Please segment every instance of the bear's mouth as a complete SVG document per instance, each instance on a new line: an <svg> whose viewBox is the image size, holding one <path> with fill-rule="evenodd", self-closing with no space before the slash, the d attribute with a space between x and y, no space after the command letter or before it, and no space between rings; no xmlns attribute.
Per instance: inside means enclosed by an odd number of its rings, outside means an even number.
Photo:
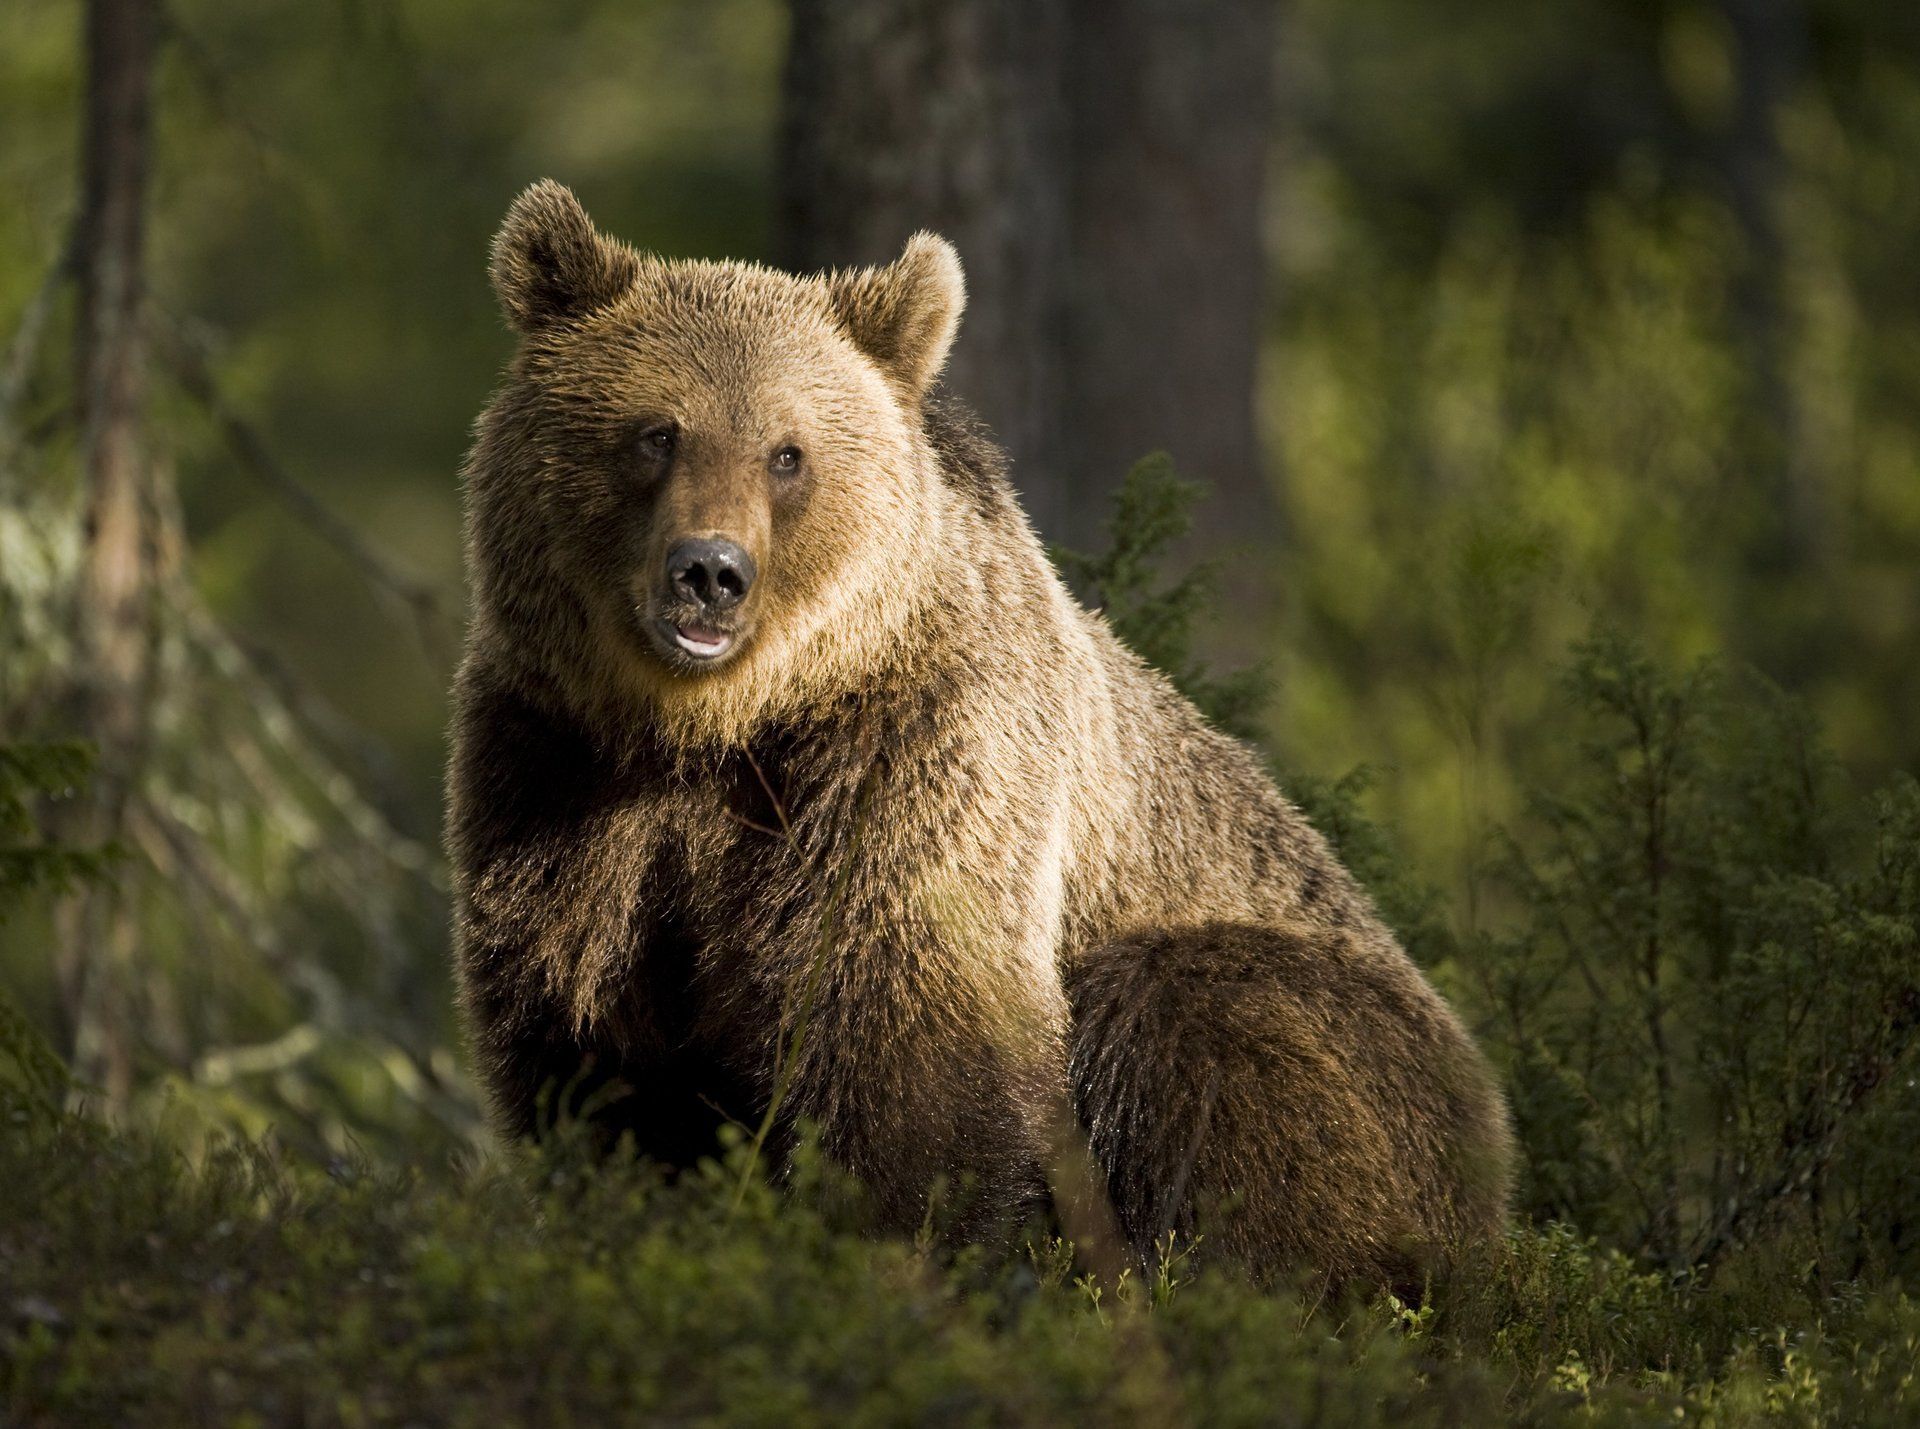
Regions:
<svg viewBox="0 0 1920 1429"><path fill-rule="evenodd" d="M670 665L685 670L711 667L733 654L744 639L744 630L723 628L710 620L690 616L682 618L676 614L657 614L644 622L655 646Z"/></svg>
<svg viewBox="0 0 1920 1429"><path fill-rule="evenodd" d="M731 633L690 624L684 625L669 624L672 638L677 646L688 655L703 661L718 658L731 648L734 638Z"/></svg>

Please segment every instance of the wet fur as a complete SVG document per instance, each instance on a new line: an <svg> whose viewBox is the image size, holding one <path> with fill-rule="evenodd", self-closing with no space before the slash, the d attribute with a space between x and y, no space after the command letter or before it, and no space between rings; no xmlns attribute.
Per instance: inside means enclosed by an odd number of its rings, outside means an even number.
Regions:
<svg viewBox="0 0 1920 1429"><path fill-rule="evenodd" d="M1504 1107L1478 1052L1331 853L1246 748L1219 733L1064 590L1021 512L994 446L963 412L930 394L964 297L950 248L924 235L890 268L803 279L744 264L661 263L597 236L566 192L544 184L522 197L495 247L495 280L522 347L478 430L466 472L475 620L455 694L449 829L457 878L459 979L473 1048L503 1130L536 1133L551 1088L630 1087L598 1116L648 1153L681 1165L710 1150L718 1121L761 1114L810 968L821 972L786 1115L809 1117L894 1225L918 1225L934 1181L973 1182L976 1228L1043 1205L1056 1108L1071 1097L1107 1176L1123 1228L1142 1251L1166 1228L1199 1229L1259 1270L1398 1282L1501 1219L1509 1158ZM704 491L732 482L763 568L753 639L724 668L690 675L669 671L623 628L629 568L657 546L665 499L638 496L622 470L621 437L636 412L666 404L703 435ZM820 463L805 501L765 500L743 471L796 423Z"/></svg>

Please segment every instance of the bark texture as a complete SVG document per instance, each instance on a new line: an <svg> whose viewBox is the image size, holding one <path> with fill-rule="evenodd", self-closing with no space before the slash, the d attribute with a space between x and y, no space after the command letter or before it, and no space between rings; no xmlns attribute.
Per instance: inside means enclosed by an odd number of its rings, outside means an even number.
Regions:
<svg viewBox="0 0 1920 1429"><path fill-rule="evenodd" d="M68 837L85 846L118 838L144 740L151 668L152 499L142 423L147 393L147 347L142 325L144 214L149 175L153 72L159 22L153 0L90 0L85 19L87 70L82 153L82 194L74 252L78 295L75 351L86 525L75 607L77 727L98 749L99 769L92 795ZM127 911L113 891L84 893L71 911L62 978L76 1072L116 1103L124 1099L132 1083L132 1014L127 1002L134 935Z"/></svg>
<svg viewBox="0 0 1920 1429"><path fill-rule="evenodd" d="M1270 534L1275 519L1251 408L1261 291L1259 210L1271 94L1271 0L953 0L793 0L782 161L782 261L800 269L888 259L915 228L933 228L955 241L968 270L969 310L947 379L1006 443L1024 499L1043 535L1083 547L1095 544L1109 494L1134 459L1160 447L1215 489L1202 523L1243 543Z"/></svg>

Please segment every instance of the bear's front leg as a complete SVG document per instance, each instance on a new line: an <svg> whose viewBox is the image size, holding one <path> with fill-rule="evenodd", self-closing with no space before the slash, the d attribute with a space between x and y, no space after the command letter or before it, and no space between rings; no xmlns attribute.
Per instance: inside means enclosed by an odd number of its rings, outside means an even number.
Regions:
<svg viewBox="0 0 1920 1429"><path fill-rule="evenodd" d="M628 1139L636 1152L671 1170L684 1169L721 1151L720 1127L752 1116L756 1103L753 1091L711 1052L627 1027L578 1028L566 1011L513 977L490 980L472 964L464 981L463 1001L475 1063L501 1133L513 1139L541 1139L564 1121L583 1124L593 1145L606 1152Z"/></svg>
<svg viewBox="0 0 1920 1429"><path fill-rule="evenodd" d="M818 1128L825 1151L866 1185L885 1224L909 1232L931 1217L963 1239L1016 1223L1045 1208L1055 1122L1067 1101L1062 1019L1038 991L960 964L969 955L921 928L919 937L874 935L816 955L817 977L803 979L785 1017L776 1058L776 1091L785 1083L781 1120L804 1119Z"/></svg>
<svg viewBox="0 0 1920 1429"><path fill-rule="evenodd" d="M759 845L746 866L760 873L768 893L732 933L746 976L720 975L733 1015L773 1031L763 1067L783 1125L803 1120L817 1128L827 1154L863 1182L888 1226L911 1231L926 1221L930 1192L942 1187L933 1218L957 1237L979 1236L1044 1209L1058 1123L1072 1114L1066 1071L1066 1002L1054 956L1057 860L1023 841L947 807L927 786L889 788L882 770L863 799L847 788L802 787L792 829ZM962 770L935 784L937 792L979 790Z"/></svg>
<svg viewBox="0 0 1920 1429"><path fill-rule="evenodd" d="M790 1015L781 1055L792 1060L788 1108L818 1127L827 1153L862 1181L887 1225L909 1231L931 1217L963 1239L1016 1223L1045 1208L1055 1122L1066 1101L1063 1043L1052 1010L1025 989L992 986L978 977L955 976L955 950L934 939L910 944L886 938L849 947L821 978L811 1007L803 998Z"/></svg>

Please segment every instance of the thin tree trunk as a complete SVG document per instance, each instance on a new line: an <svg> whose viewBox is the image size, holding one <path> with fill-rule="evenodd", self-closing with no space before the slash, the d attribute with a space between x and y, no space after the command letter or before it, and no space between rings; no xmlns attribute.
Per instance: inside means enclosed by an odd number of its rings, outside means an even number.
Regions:
<svg viewBox="0 0 1920 1429"><path fill-rule="evenodd" d="M144 739L151 656L152 505L143 429L148 367L141 315L144 211L148 177L157 13L152 0L89 0L85 22L87 77L82 152L83 175L75 254L79 295L76 346L85 530L75 609L77 726L99 749L99 769L90 801L67 836L85 845L118 839ZM126 902L110 890L84 893L68 912L62 980L75 1070L115 1103L123 1102L131 1086L133 1053L128 978L134 932Z"/></svg>
<svg viewBox="0 0 1920 1429"><path fill-rule="evenodd" d="M1014 476L1043 535L1085 548L1096 544L1110 494L1135 458L1159 447L1215 488L1210 525L1252 541L1273 523L1252 408L1261 269L1259 219L1270 88L1273 0L793 0L782 159L781 258L801 268L890 258L913 229L932 227L955 241L968 270L969 304L948 382L978 409L1014 457Z"/></svg>

